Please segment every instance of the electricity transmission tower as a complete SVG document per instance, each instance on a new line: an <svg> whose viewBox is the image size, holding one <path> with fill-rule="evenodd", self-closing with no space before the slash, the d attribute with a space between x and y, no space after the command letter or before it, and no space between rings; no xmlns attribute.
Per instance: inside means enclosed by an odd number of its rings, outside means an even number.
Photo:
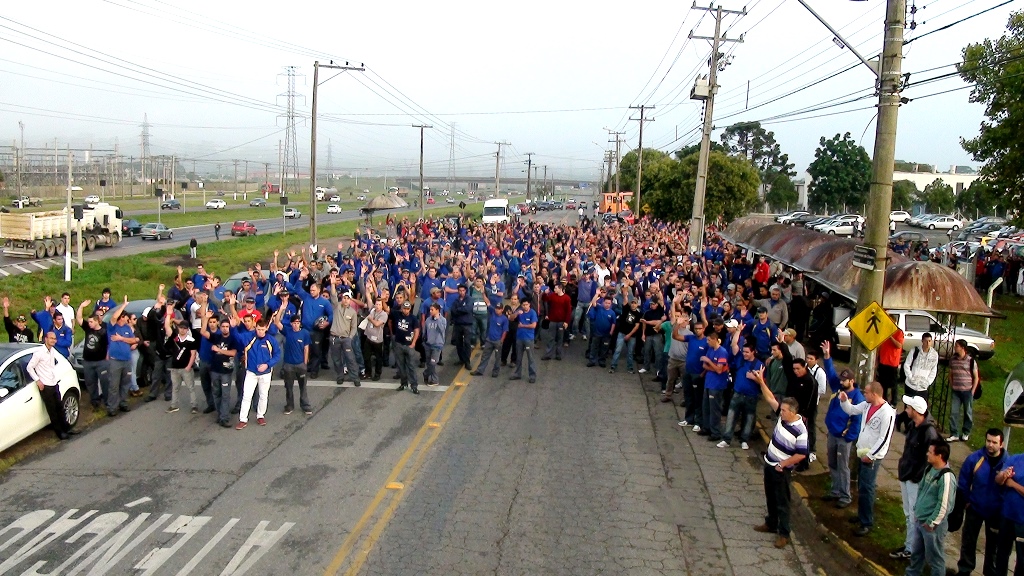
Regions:
<svg viewBox="0 0 1024 576"><path fill-rule="evenodd" d="M144 114L144 121L141 126L142 130L141 137L141 146L142 158L140 163L141 167L141 175L143 191L143 196L147 196L147 166L150 156L150 134L149 130L150 126L148 122L148 114Z"/></svg>
<svg viewBox="0 0 1024 576"><path fill-rule="evenodd" d="M286 66L283 74L287 79L287 91L279 96L287 97L287 112L283 115L286 119L285 141L282 156L283 163L282 194L299 192L296 121L297 115L295 107L295 99L303 95L296 94L295 85L296 77L302 75L297 72L297 66Z"/></svg>
<svg viewBox="0 0 1024 576"><path fill-rule="evenodd" d="M455 152L455 125L454 121L451 125L450 155L449 160L447 184L447 190L452 191L453 183L455 176L454 170Z"/></svg>

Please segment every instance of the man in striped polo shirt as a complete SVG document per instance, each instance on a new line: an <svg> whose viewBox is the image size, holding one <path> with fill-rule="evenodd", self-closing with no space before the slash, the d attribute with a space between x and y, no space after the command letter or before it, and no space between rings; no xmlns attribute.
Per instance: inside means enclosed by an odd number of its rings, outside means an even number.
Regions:
<svg viewBox="0 0 1024 576"><path fill-rule="evenodd" d="M787 396L780 401L773 395L764 378L764 368L756 372L756 378L765 399L771 408L778 412L779 418L775 427L767 450L764 455L764 485L767 508L765 523L755 527L756 532L777 533L774 547L783 548L788 544L790 533L790 483L792 470L808 456L808 432L802 417L798 412L799 405L796 399Z"/></svg>

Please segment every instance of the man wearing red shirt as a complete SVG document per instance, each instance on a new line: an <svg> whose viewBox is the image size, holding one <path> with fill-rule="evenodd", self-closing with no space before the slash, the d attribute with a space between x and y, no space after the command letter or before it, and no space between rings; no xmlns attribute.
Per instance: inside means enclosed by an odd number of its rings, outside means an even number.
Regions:
<svg viewBox="0 0 1024 576"><path fill-rule="evenodd" d="M898 329L895 333L878 347L878 356L877 381L883 386L883 398L895 408L896 402L897 383L899 372L899 367L901 362L904 337L902 330Z"/></svg>
<svg viewBox="0 0 1024 576"><path fill-rule="evenodd" d="M564 287L560 284L555 284L554 291L544 294L543 299L546 309L545 320L548 324L546 336L548 340L547 350L541 360L550 360L553 355L557 360L561 360L561 345L564 338L564 332L571 322L573 309L570 296L564 293Z"/></svg>
<svg viewBox="0 0 1024 576"><path fill-rule="evenodd" d="M769 278L769 266L766 259L763 255L759 260L755 267L754 280L760 285L767 285Z"/></svg>

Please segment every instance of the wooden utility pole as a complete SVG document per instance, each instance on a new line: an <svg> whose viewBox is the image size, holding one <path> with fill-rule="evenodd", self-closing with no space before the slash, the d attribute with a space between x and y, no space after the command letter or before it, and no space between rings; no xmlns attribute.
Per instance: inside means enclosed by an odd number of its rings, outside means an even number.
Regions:
<svg viewBox="0 0 1024 576"><path fill-rule="evenodd" d="M532 199L531 194L531 176L532 158L533 152L524 154L528 157L527 164L527 187L526 194L528 203Z"/></svg>
<svg viewBox="0 0 1024 576"><path fill-rule="evenodd" d="M413 124L412 127L420 129L420 145L419 168L419 194L420 198L419 202L420 208L420 218L424 219L424 136L424 130L427 128L433 128L433 125L422 125Z"/></svg>
<svg viewBox="0 0 1024 576"><path fill-rule="evenodd" d="M500 194L500 177L501 155L501 146L510 144L506 142L494 142L498 146L498 150L496 154L495 184L495 194L497 198Z"/></svg>
<svg viewBox="0 0 1024 576"><path fill-rule="evenodd" d="M656 108L652 105L642 105L638 106L630 106L631 109L638 109L640 113L639 118L630 118L639 122L639 138L638 151L637 174L635 196L635 214L639 219L641 212L641 191L642 169L643 143L643 130L645 122L649 122L654 120L645 117L646 110Z"/></svg>

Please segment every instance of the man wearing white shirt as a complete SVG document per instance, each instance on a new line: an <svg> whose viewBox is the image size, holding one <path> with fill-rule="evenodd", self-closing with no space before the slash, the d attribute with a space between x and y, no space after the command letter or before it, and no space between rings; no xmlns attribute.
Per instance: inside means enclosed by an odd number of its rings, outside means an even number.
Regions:
<svg viewBox="0 0 1024 576"><path fill-rule="evenodd" d="M43 338L43 347L37 349L33 354L27 366L28 373L38 387L52 426L59 439L66 440L72 435L78 434L67 423L61 410L61 396L58 386L56 368L60 360L60 354L55 348L57 339L55 331L48 331Z"/></svg>
<svg viewBox="0 0 1024 576"><path fill-rule="evenodd" d="M920 397L928 401L930 387L935 381L939 359L939 355L933 346L933 336L929 333L923 333L921 346L915 348L908 353L903 365L904 372L906 376L904 394L912 397ZM904 411L896 416L896 430L903 430L907 425L909 420Z"/></svg>
<svg viewBox="0 0 1024 576"><path fill-rule="evenodd" d="M55 308L60 311L66 322L76 317L76 310L70 304L71 294L65 291L62 295L60 303Z"/></svg>

